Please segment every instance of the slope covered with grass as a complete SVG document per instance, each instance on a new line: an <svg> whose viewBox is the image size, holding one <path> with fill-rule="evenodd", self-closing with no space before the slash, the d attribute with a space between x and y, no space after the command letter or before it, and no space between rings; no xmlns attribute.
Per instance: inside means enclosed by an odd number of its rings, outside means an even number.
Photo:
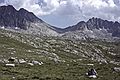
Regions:
<svg viewBox="0 0 120 80"><path fill-rule="evenodd" d="M120 67L120 57L119 59L120 53L120 43L118 42L108 42L96 40L85 40L87 41L79 40L71 40L63 38L57 37L52 37L40 36L25 34L10 31L0 30L0 80L92 80L86 76L85 75L86 72L91 68L95 68L98 73L98 77L94 80L119 80L120 78L120 72L117 72L112 69L115 67ZM8 63L6 62L10 57L14 57L16 61L15 63L14 61L15 67L8 67L4 65ZM32 61L36 61L44 63L40 65L35 64L32 66L27 63L32 63ZM23 59L27 62L23 64L21 64L17 61L21 59Z"/></svg>

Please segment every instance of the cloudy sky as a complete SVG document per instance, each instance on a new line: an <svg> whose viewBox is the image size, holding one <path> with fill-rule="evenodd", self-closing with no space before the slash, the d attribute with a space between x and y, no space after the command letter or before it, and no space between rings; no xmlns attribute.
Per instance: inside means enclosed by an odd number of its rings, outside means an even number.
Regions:
<svg viewBox="0 0 120 80"><path fill-rule="evenodd" d="M34 12L38 17L42 19L46 22L52 25L63 28L64 27L66 27L75 24L80 21L85 20L85 21L92 17L98 17L104 19L116 21L119 21L120 23L120 0L0 0L0 5L12 5L17 9L24 8L28 10L29 11Z"/></svg>

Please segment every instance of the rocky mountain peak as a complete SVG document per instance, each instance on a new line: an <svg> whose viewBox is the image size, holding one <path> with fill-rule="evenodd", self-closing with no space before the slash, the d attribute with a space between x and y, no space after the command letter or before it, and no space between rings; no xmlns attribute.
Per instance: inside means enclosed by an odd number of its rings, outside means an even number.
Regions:
<svg viewBox="0 0 120 80"><path fill-rule="evenodd" d="M55 28L48 24L43 21L36 16L31 12L27 11L26 9L22 8L18 10L17 10L11 5L7 5L9 6L0 6L0 27L4 29L11 30L17 30L17 31L29 34L41 35L45 35L45 36L49 35L53 36L54 35L58 35L56 31L55 32Z"/></svg>
<svg viewBox="0 0 120 80"><path fill-rule="evenodd" d="M0 10L5 11L10 11L13 10L11 11L16 10L12 5L7 5L9 6L3 5L5 6L0 6Z"/></svg>
<svg viewBox="0 0 120 80"><path fill-rule="evenodd" d="M6 17L7 15L12 16L10 15L14 15L18 12L17 11L12 5L7 5L9 6L0 6L0 20L2 17Z"/></svg>
<svg viewBox="0 0 120 80"><path fill-rule="evenodd" d="M118 28L119 26L120 28L120 23L116 21L115 22L101 19L102 18L96 18L94 17L90 19L86 22L82 21L72 27L82 27L84 25L90 30L96 29L100 30L101 29L106 29L112 31L110 30L114 30Z"/></svg>
<svg viewBox="0 0 120 80"><path fill-rule="evenodd" d="M77 36L81 37L79 35L86 35L88 39L90 37L91 38L95 38L99 39L100 37L100 39L109 38L110 39L114 37L116 38L116 37L120 38L120 23L116 21L116 22L105 20L104 20L100 18L96 18L94 17L85 22L83 21L81 21L75 25L65 28L66 33L67 32L71 31L70 36L74 36L72 35ZM69 36L69 33L67 33L67 36ZM86 36L82 36L84 37Z"/></svg>
<svg viewBox="0 0 120 80"><path fill-rule="evenodd" d="M17 27L21 29L25 29L26 31L27 27L26 27L29 23L34 22L42 22L42 20L36 17L33 13L26 10L22 8L18 11L11 5L7 5L9 6L0 6L0 24L1 28L3 25L5 28L9 28L7 27L12 28Z"/></svg>
<svg viewBox="0 0 120 80"><path fill-rule="evenodd" d="M21 16L22 16L22 18L28 21L33 22L38 22L36 21L44 22L42 20L37 17L31 12L29 12L23 8L22 8L18 11L18 15Z"/></svg>
<svg viewBox="0 0 120 80"><path fill-rule="evenodd" d="M105 21L99 18L94 18L94 17L90 19L86 22L86 23L89 29L99 29L104 27L102 25L104 22Z"/></svg>
<svg viewBox="0 0 120 80"><path fill-rule="evenodd" d="M23 12L21 13L25 12L23 13L29 12L23 8L21 8L20 7L19 12Z"/></svg>

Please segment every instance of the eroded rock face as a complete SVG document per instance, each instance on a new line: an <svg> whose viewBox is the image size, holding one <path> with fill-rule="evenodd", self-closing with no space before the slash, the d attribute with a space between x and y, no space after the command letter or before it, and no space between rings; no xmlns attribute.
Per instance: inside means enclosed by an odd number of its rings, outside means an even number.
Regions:
<svg viewBox="0 0 120 80"><path fill-rule="evenodd" d="M98 38L102 39L106 38L119 37L120 39L120 34L119 36L120 32L120 23L116 21L116 22L109 21L98 18L94 18L94 17L90 19L86 22L82 21L77 24L73 26L68 27L63 30L63 32L68 32L64 34L64 36L73 37L77 36L82 37L79 35L84 35L84 37L89 38Z"/></svg>
<svg viewBox="0 0 120 80"><path fill-rule="evenodd" d="M12 6L10 5L6 6L1 6L0 9L0 26L4 26L5 28L8 27L14 28L15 27L19 27L21 29L27 29L28 23L32 22L41 21L42 23L42 20L38 19L33 13L29 12L26 10L22 8L18 11Z"/></svg>
<svg viewBox="0 0 120 80"><path fill-rule="evenodd" d="M85 30L86 27L88 30L92 30L96 29L99 30L106 29L109 33L113 33L113 37L114 36L120 37L120 35L114 35L117 34L119 32L120 28L120 23L116 21L116 22L109 21L100 19L101 18L94 18L94 17L90 19L86 22L82 21L75 25L70 27L66 28L66 31L72 31L81 30Z"/></svg>
<svg viewBox="0 0 120 80"><path fill-rule="evenodd" d="M58 35L56 31L56 28L46 23L34 15L33 13L26 10L22 8L20 10L16 10L12 5L7 5L9 6L0 6L0 26L2 29L15 30L19 31L23 33L23 32L28 34L43 35L47 36L49 35L54 36Z"/></svg>

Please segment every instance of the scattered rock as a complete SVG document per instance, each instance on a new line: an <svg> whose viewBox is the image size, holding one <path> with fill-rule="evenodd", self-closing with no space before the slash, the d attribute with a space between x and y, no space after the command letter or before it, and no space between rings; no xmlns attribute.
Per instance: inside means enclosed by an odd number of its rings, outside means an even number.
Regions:
<svg viewBox="0 0 120 80"><path fill-rule="evenodd" d="M4 63L4 61L2 60L0 60L0 63Z"/></svg>
<svg viewBox="0 0 120 80"><path fill-rule="evenodd" d="M13 55L15 53L10 53Z"/></svg>
<svg viewBox="0 0 120 80"><path fill-rule="evenodd" d="M8 63L10 62L6 59L3 59L4 63Z"/></svg>
<svg viewBox="0 0 120 80"><path fill-rule="evenodd" d="M120 67L114 67L113 70L117 72L120 72Z"/></svg>
<svg viewBox="0 0 120 80"><path fill-rule="evenodd" d="M92 70L87 70L89 71L85 74L90 78L97 78L97 73L95 69L90 69Z"/></svg>
<svg viewBox="0 0 120 80"><path fill-rule="evenodd" d="M15 60L15 58L13 57L11 57L7 60L10 62L14 62Z"/></svg>
<svg viewBox="0 0 120 80"><path fill-rule="evenodd" d="M17 61L19 60L14 57L11 57L8 59L9 63L20 63Z"/></svg>
<svg viewBox="0 0 120 80"><path fill-rule="evenodd" d="M27 62L23 59L19 59L19 63L22 64Z"/></svg>
<svg viewBox="0 0 120 80"><path fill-rule="evenodd" d="M15 67L15 64L4 64L8 67Z"/></svg>
<svg viewBox="0 0 120 80"><path fill-rule="evenodd" d="M38 65L42 65L43 63L44 62L32 61L32 63Z"/></svg>
<svg viewBox="0 0 120 80"><path fill-rule="evenodd" d="M14 79L15 79L15 77L11 77Z"/></svg>
<svg viewBox="0 0 120 80"><path fill-rule="evenodd" d="M97 61L103 63L108 64L107 60L102 58L98 58L100 59L97 59Z"/></svg>
<svg viewBox="0 0 120 80"><path fill-rule="evenodd" d="M27 63L28 65L33 66L35 65L32 63Z"/></svg>
<svg viewBox="0 0 120 80"><path fill-rule="evenodd" d="M94 66L94 64L86 64L89 66Z"/></svg>
<svg viewBox="0 0 120 80"><path fill-rule="evenodd" d="M95 75L90 75L89 78L97 78L97 76Z"/></svg>
<svg viewBox="0 0 120 80"><path fill-rule="evenodd" d="M109 63L117 65L120 65L120 62L110 61Z"/></svg>

